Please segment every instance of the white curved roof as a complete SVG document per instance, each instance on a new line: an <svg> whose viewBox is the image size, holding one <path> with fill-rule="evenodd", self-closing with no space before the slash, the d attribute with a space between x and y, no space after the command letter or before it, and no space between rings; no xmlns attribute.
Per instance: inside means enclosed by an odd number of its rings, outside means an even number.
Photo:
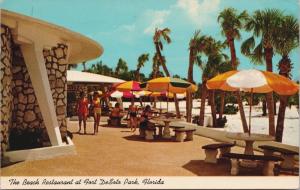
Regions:
<svg viewBox="0 0 300 190"><path fill-rule="evenodd" d="M72 70L68 70L67 73L67 82L75 82L92 83L116 83L125 82L125 81L120 79L103 75L91 73L78 71Z"/></svg>
<svg viewBox="0 0 300 190"><path fill-rule="evenodd" d="M53 37L58 38L68 43L70 47L69 50L69 58L66 64L72 64L79 63L99 57L104 52L103 48L100 44L89 38L79 33L70 30L60 26L31 17L10 11L1 8L0 14L1 12L1 23L10 27L11 28L16 28L20 25L30 27L32 33L36 33L41 36L45 38L49 38ZM16 32L21 36L23 35L21 30Z"/></svg>

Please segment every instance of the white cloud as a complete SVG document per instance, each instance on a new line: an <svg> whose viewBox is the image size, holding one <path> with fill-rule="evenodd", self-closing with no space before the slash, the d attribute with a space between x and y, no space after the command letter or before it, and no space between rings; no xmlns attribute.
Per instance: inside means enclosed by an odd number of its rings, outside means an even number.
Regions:
<svg viewBox="0 0 300 190"><path fill-rule="evenodd" d="M191 21L200 26L202 26L205 24L209 23L211 20L211 16L219 10L220 0L205 0L201 1L195 0L178 0L176 5L174 6L184 11L186 11L185 12Z"/></svg>
<svg viewBox="0 0 300 190"><path fill-rule="evenodd" d="M162 26L165 22L167 18L170 14L171 11L169 10L161 10L157 11L151 10L149 10L145 12L145 19L149 21L149 22L148 26L144 29L144 33L147 34L153 34L155 30L155 28L158 28Z"/></svg>

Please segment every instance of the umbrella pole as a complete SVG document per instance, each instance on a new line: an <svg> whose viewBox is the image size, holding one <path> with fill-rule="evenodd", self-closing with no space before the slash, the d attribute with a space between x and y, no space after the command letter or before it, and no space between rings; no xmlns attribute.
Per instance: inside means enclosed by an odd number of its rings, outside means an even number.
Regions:
<svg viewBox="0 0 300 190"><path fill-rule="evenodd" d="M169 97L169 83L168 85L167 98L167 111L168 113L168 109Z"/></svg>
<svg viewBox="0 0 300 190"><path fill-rule="evenodd" d="M251 88L250 97L250 105L249 120L249 135L250 137L251 129L251 120L252 106L253 92L253 88Z"/></svg>

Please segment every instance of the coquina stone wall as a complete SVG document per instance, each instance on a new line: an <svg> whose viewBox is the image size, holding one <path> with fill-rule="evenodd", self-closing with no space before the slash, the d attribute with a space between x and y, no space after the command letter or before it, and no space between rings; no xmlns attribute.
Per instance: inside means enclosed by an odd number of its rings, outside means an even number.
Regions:
<svg viewBox="0 0 300 190"><path fill-rule="evenodd" d="M4 152L7 147L11 150L50 146L50 141L48 135L39 107L31 81L20 47L16 44L14 44L9 28L1 25L1 96L4 98L1 98L1 148ZM53 99L56 110L57 118L63 139L65 138L67 129L66 122L67 83L66 78L67 65L59 64L66 59L68 47L63 44L59 44L50 50L43 50L43 52Z"/></svg>
<svg viewBox="0 0 300 190"><path fill-rule="evenodd" d="M11 32L9 28L3 25L1 25L1 53L0 76L1 81L0 88L1 96L0 98L1 102L1 106L0 121L1 119L0 129L1 153L1 157L3 157L3 151L6 151L8 144L8 131L11 125L12 121L12 111L13 107L12 100L12 73L11 69L12 59L12 37Z"/></svg>
<svg viewBox="0 0 300 190"><path fill-rule="evenodd" d="M43 52L46 63L46 65L50 86L55 107L56 107L56 111L58 123L63 139L66 135L67 130L66 119L67 94L67 65L61 63L66 59L68 48L66 45L62 44L58 44L58 46L53 48L50 50L44 50Z"/></svg>

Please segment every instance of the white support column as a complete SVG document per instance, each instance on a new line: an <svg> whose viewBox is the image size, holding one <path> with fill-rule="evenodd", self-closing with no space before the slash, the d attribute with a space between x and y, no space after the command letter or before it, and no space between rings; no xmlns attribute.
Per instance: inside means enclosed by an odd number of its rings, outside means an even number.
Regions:
<svg viewBox="0 0 300 190"><path fill-rule="evenodd" d="M52 146L63 145L60 132L57 120L56 113L53 100L51 91L44 59L43 54L43 46L35 42L31 44L22 44L21 47L26 65L28 70L35 93L40 109Z"/></svg>

